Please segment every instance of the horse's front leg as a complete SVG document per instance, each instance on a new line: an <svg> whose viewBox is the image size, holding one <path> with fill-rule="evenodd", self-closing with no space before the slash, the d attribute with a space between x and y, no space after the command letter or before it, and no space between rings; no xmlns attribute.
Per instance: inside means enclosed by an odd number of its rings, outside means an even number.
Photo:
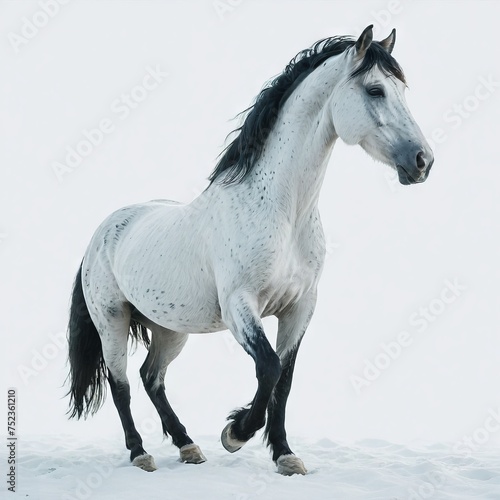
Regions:
<svg viewBox="0 0 500 500"><path fill-rule="evenodd" d="M268 444L271 448L273 459L278 467L278 472L284 475L301 474L306 474L306 469L302 461L294 455L288 444L285 429L285 408L290 391L296 358L300 343L312 316L316 302L316 293L312 292L298 303L288 309L279 316L279 322L277 340L277 352L280 358L282 366L282 372L279 380L274 390L268 406L268 418L265 433L268 439Z"/></svg>
<svg viewBox="0 0 500 500"><path fill-rule="evenodd" d="M230 452L234 452L241 448L249 439L253 437L256 431L264 426L267 406L273 390L281 374L281 364L278 356L269 343L264 332L261 321L255 310L253 298L245 294L238 294L231 297L222 309L224 321L242 347L253 359L255 363L258 386L256 394L248 408L242 408L231 413L229 417L230 421L223 431L221 437L222 445Z"/></svg>

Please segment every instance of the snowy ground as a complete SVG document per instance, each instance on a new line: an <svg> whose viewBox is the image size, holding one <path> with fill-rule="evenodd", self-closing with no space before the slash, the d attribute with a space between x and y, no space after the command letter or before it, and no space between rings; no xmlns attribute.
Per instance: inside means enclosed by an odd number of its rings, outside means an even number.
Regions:
<svg viewBox="0 0 500 500"><path fill-rule="evenodd" d="M19 444L18 498L49 500L114 499L231 499L235 500L268 499L412 500L421 499L500 499L500 450L483 450L471 457L454 454L444 445L411 448L382 441L371 440L358 443L354 446L340 445L327 439L314 442L301 440L293 442L293 448L304 461L310 472L305 476L282 477L277 472L260 440L256 439L233 456L223 450L217 437L200 438L198 442L208 459L206 463L199 465L182 464L177 459L176 449L167 442L146 449L155 456L158 471L147 473L130 465L121 441L118 437L91 443L69 436L56 437L23 437Z"/></svg>

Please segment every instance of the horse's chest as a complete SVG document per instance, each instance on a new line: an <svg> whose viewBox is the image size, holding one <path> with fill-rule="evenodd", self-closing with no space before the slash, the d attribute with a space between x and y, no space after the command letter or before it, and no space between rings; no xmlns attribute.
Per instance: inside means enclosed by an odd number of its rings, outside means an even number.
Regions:
<svg viewBox="0 0 500 500"><path fill-rule="evenodd" d="M263 317L264 316L279 314L283 310L293 304L298 302L311 288L315 286L318 277L316 260L312 265L299 253L294 253L290 252L287 256L283 255L281 259L276 259L273 264L269 278L260 291L259 296L259 302Z"/></svg>
<svg viewBox="0 0 500 500"><path fill-rule="evenodd" d="M262 312L262 316L276 315L299 300L309 288L304 280L297 277L297 278L275 283L263 290L259 295L259 301Z"/></svg>

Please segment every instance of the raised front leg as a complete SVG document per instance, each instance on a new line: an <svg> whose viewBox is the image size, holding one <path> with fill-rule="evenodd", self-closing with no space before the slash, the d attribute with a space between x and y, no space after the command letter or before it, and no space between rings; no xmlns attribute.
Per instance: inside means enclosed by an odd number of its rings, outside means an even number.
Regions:
<svg viewBox="0 0 500 500"><path fill-rule="evenodd" d="M224 447L230 452L234 452L241 448L249 439L253 437L256 431L265 425L266 410L273 390L281 374L281 364L279 358L267 340L260 319L256 313L252 303L252 298L242 294L232 298L223 311L225 322L229 327L236 339L253 359L255 363L258 389L249 407L240 409L231 413L229 417L230 422L223 430L221 440Z"/></svg>
<svg viewBox="0 0 500 500"><path fill-rule="evenodd" d="M306 469L302 461L294 455L288 444L285 428L285 410L292 383L293 374L296 358L300 343L312 316L316 302L316 294L312 293L290 308L284 314L279 317L279 322L277 340L277 352L280 358L282 366L282 371L279 381L275 387L268 406L268 418L265 433L272 451L272 456L278 467L278 472L284 475L301 474L306 474Z"/></svg>

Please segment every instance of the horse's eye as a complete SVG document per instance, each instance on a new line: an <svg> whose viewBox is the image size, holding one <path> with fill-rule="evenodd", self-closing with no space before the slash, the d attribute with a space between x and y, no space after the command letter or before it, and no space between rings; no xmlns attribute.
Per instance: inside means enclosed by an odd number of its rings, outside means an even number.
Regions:
<svg viewBox="0 0 500 500"><path fill-rule="evenodd" d="M373 97L385 97L385 93L383 88L379 86L371 86L366 89L368 94Z"/></svg>

